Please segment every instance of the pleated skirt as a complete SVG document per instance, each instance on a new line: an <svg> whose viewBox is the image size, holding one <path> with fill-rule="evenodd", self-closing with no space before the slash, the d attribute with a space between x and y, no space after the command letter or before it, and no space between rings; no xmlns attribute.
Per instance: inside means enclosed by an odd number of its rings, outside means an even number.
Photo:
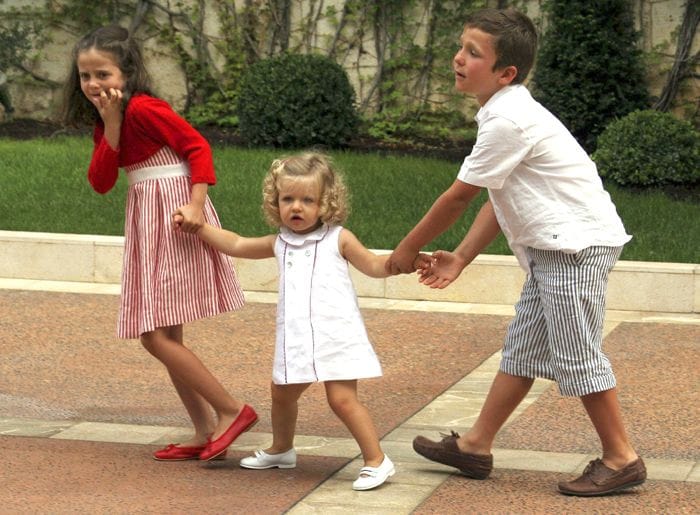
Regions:
<svg viewBox="0 0 700 515"><path fill-rule="evenodd" d="M189 203L191 187L187 164L179 163L140 168L132 167L127 170L130 183L126 199L125 242L121 288L121 299L117 333L118 338L137 338L142 334L158 328L177 325L235 310L244 305L244 297L230 258L203 242L195 235L185 233L172 227L171 216L177 208ZM208 196L204 208L204 217L209 224L220 228L218 216Z"/></svg>

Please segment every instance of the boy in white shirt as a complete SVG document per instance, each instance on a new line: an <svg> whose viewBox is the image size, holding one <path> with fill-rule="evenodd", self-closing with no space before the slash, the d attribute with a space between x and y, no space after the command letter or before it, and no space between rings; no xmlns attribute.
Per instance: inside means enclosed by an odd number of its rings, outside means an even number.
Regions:
<svg viewBox="0 0 700 515"><path fill-rule="evenodd" d="M489 195L468 232L454 252L436 251L432 266L421 271L421 282L433 288L445 288L502 230L517 259L528 275L504 344L501 365L476 423L463 436L453 433L437 443L419 435L413 442L415 451L431 460L456 467L466 476L484 480L492 470L491 448L496 434L528 392L537 376L557 381L561 394L580 397L602 443L602 459L593 460L577 480L558 483L561 494L587 496L605 495L643 483L647 476L644 463L631 446L623 424L613 371L601 348L607 277L629 238L608 194L604 191L594 163L558 119L533 99L523 83L534 61L538 36L530 18L513 9L487 9L472 14L464 26L460 48L453 61L456 90L475 96L481 107L476 117L479 128L476 144L462 166L455 182L439 197L423 218L398 245L386 265L392 274L412 272L419 251L452 225L483 187Z"/></svg>

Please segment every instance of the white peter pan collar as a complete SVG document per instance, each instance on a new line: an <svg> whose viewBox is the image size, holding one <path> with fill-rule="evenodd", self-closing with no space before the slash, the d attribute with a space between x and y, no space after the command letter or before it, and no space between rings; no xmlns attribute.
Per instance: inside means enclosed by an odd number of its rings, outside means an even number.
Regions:
<svg viewBox="0 0 700 515"><path fill-rule="evenodd" d="M288 244L294 246L301 246L308 242L319 241L325 237L329 229L328 225L324 223L324 224L312 232L303 234L296 233L285 227L281 227L279 235L282 240Z"/></svg>

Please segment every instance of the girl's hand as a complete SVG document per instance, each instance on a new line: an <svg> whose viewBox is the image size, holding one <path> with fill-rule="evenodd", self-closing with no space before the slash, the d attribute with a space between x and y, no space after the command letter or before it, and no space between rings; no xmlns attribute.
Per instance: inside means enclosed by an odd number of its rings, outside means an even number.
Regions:
<svg viewBox="0 0 700 515"><path fill-rule="evenodd" d="M432 261L429 268L423 269L419 272L419 282L420 282L431 288L443 289L456 280L467 263L455 253L444 251L437 251L432 254Z"/></svg>
<svg viewBox="0 0 700 515"><path fill-rule="evenodd" d="M123 95L121 90L110 88L109 91L101 91L99 101L97 107L100 116L106 125L113 124L121 124L123 115L122 110L122 101Z"/></svg>
<svg viewBox="0 0 700 515"><path fill-rule="evenodd" d="M191 204L187 204L178 208L173 215L173 222L183 231L187 233L195 233L204 225L205 221L203 211L199 208Z"/></svg>

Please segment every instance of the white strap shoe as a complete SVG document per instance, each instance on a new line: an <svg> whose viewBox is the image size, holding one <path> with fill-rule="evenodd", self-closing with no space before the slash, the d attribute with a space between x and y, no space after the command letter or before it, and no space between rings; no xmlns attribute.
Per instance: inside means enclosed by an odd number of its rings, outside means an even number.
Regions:
<svg viewBox="0 0 700 515"><path fill-rule="evenodd" d="M239 463L241 467L251 469L266 469L273 468L288 469L296 467L296 450L293 448L283 453L275 454L269 454L262 450L256 450L254 456L243 458Z"/></svg>
<svg viewBox="0 0 700 515"><path fill-rule="evenodd" d="M365 467L361 468L358 478L353 482L353 490L369 490L377 487L384 483L387 479L395 474L395 466L386 454L381 464L377 467Z"/></svg>

